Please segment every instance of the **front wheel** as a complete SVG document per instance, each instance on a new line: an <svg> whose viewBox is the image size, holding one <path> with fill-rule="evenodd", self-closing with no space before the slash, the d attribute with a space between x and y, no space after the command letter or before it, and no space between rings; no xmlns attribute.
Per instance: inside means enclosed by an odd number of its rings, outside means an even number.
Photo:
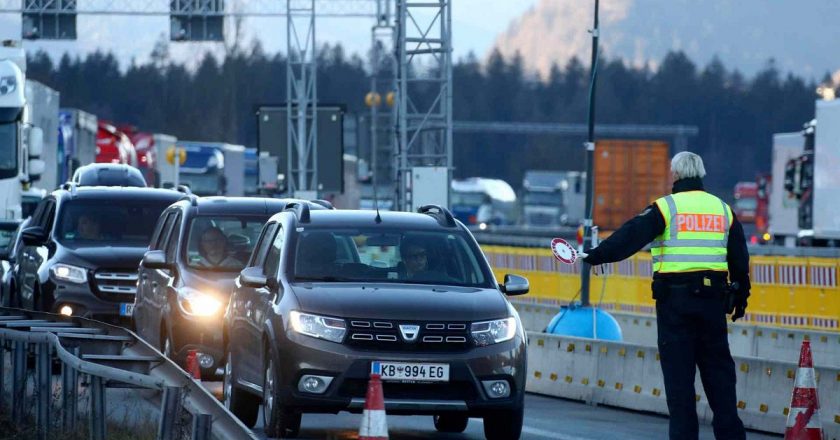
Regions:
<svg viewBox="0 0 840 440"><path fill-rule="evenodd" d="M467 427L469 420L468 416L465 414L459 414L442 414L434 416L434 424L437 431L445 433L463 433Z"/></svg>
<svg viewBox="0 0 840 440"><path fill-rule="evenodd" d="M224 406L249 428L253 428L257 420L260 402L258 397L239 389L235 386L236 378L230 349L228 349L226 355L226 360L223 380Z"/></svg>
<svg viewBox="0 0 840 440"><path fill-rule="evenodd" d="M484 432L486 440L517 440L520 438L523 424L524 414L524 405L510 410L498 411L484 417Z"/></svg>
<svg viewBox="0 0 840 440"><path fill-rule="evenodd" d="M267 357L263 389L264 393L263 400L263 413L265 424L265 432L268 437L287 438L296 437L299 432L301 421L301 414L294 412L288 410L281 405L277 398L277 393L279 384L278 377L274 362L270 353L266 353Z"/></svg>

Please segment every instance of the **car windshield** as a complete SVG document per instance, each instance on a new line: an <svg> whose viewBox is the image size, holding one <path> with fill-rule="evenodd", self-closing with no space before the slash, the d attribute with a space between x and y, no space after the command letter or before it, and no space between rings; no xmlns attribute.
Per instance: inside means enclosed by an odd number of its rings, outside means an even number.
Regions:
<svg viewBox="0 0 840 440"><path fill-rule="evenodd" d="M737 209L744 210L755 210L757 207L757 199L750 197L748 198L743 198L737 199L735 204Z"/></svg>
<svg viewBox="0 0 840 440"><path fill-rule="evenodd" d="M524 205L545 205L556 206L558 207L562 205L562 193L558 192L527 192L524 197Z"/></svg>
<svg viewBox="0 0 840 440"><path fill-rule="evenodd" d="M56 234L58 241L71 248L112 246L131 247L144 247L148 245L157 220L163 210L171 204L172 200L162 200L148 201L133 199L118 199L106 200L72 200L65 202L62 206Z"/></svg>
<svg viewBox="0 0 840 440"><path fill-rule="evenodd" d="M186 259L188 266L201 270L212 270L237 272L243 270L264 225L269 216L199 216L192 219L189 227L186 254Z"/></svg>
<svg viewBox="0 0 840 440"><path fill-rule="evenodd" d="M486 196L484 193L478 192L459 192L453 191L451 194L451 206L479 206L483 203Z"/></svg>
<svg viewBox="0 0 840 440"><path fill-rule="evenodd" d="M391 231L378 228L371 229L331 230L308 229L299 233L294 260L291 264L295 281L328 281L403 283L487 287L492 285L492 275L480 250L462 232L438 231Z"/></svg>
<svg viewBox="0 0 840 440"><path fill-rule="evenodd" d="M220 179L218 174L214 173L200 174L186 173L182 172L179 177L180 181L180 184L189 186L190 191L198 195L216 195L220 194Z"/></svg>

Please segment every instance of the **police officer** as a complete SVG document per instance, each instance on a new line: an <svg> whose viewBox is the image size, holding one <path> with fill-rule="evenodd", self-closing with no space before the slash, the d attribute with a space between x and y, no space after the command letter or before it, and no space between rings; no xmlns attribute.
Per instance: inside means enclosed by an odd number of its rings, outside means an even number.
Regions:
<svg viewBox="0 0 840 440"><path fill-rule="evenodd" d="M735 366L728 346L726 313L731 313L733 321L744 316L750 289L749 274L749 259L743 229L729 206L717 197L704 191L702 180L706 172L701 157L691 152L680 152L671 160L671 171L674 181L672 194L659 199L624 225L585 256L585 261L593 266L627 259L650 242L654 271L652 287L657 313L658 344L670 417L669 428L670 439L698 439L698 428L694 382L697 368L714 415L713 426L716 439L737 440L745 439L744 427L737 413Z"/></svg>

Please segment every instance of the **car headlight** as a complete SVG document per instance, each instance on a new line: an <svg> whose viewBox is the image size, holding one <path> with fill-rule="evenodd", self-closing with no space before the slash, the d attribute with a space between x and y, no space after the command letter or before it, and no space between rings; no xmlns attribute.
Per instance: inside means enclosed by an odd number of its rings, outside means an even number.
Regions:
<svg viewBox="0 0 840 440"><path fill-rule="evenodd" d="M4 76L0 78L0 96L10 94L14 92L17 86L16 80L15 76Z"/></svg>
<svg viewBox="0 0 840 440"><path fill-rule="evenodd" d="M478 322L471 324L471 332L474 341L477 346L485 346L510 340L516 335L516 320L513 316L508 318L490 321Z"/></svg>
<svg viewBox="0 0 840 440"><path fill-rule="evenodd" d="M190 288L184 288L178 290L178 301L182 309L186 314L196 316L209 316L217 314L222 308L223 304L212 295Z"/></svg>
<svg viewBox="0 0 840 440"><path fill-rule="evenodd" d="M346 322L344 320L293 311L291 313L291 325L293 330L298 333L338 343L342 342L347 330Z"/></svg>
<svg viewBox="0 0 840 440"><path fill-rule="evenodd" d="M52 276L58 280L81 284L87 282L87 270L81 267L64 264L56 264L51 267Z"/></svg>

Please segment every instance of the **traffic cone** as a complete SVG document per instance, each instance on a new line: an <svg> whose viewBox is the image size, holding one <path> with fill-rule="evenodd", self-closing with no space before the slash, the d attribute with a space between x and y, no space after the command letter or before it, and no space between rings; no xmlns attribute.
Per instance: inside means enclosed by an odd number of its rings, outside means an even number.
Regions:
<svg viewBox="0 0 840 440"><path fill-rule="evenodd" d="M359 433L359 440L385 440L389 438L384 403L384 399L380 374L372 373L368 385L362 421Z"/></svg>
<svg viewBox="0 0 840 440"><path fill-rule="evenodd" d="M201 373L199 364L197 356L197 350L188 350L186 360L186 368L187 372L195 381L200 382L201 380Z"/></svg>
<svg viewBox="0 0 840 440"><path fill-rule="evenodd" d="M819 411L819 401L810 345L810 341L806 340L802 343L799 365L795 378L795 383L786 425L785 440L823 440L823 434Z"/></svg>

